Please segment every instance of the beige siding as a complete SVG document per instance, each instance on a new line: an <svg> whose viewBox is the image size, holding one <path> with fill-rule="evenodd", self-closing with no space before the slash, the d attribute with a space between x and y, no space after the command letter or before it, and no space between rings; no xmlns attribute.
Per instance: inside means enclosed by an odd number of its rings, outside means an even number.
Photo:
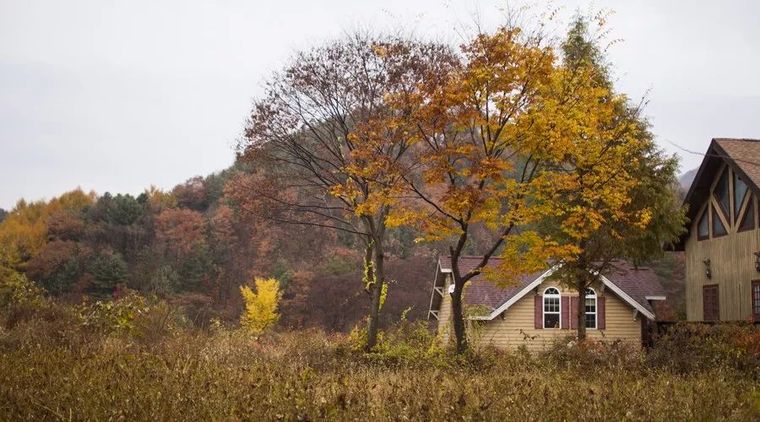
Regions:
<svg viewBox="0 0 760 422"><path fill-rule="evenodd" d="M469 333L471 342L475 345L483 346L488 345L504 349L515 349L522 345L533 351L541 350L560 338L574 335L576 330L560 329L534 329L534 301L535 293L531 292L513 305L503 314L504 318L498 317L490 321L472 321ZM605 296L606 330L587 330L589 338L600 340L621 340L641 345L641 315L635 314L633 308L609 291L599 294ZM442 319L439 328L442 341L448 341L450 337L449 331L450 311L450 299L446 298L442 305L441 313L446 309L446 320ZM540 287L541 292L554 284L548 282ZM572 296L573 294L560 287L563 296ZM595 289L599 292L603 289Z"/></svg>
<svg viewBox="0 0 760 422"><path fill-rule="evenodd" d="M741 320L751 318L751 280L760 279L760 275L755 269L755 259L754 252L760 251L760 231L756 230L734 233L718 238L698 241L695 228L686 246L686 308L688 320L703 320L702 289L704 285L718 284L720 320ZM710 259L712 277L708 279L705 273L704 259Z"/></svg>
<svg viewBox="0 0 760 422"><path fill-rule="evenodd" d="M697 321L703 320L703 305L702 290L704 285L718 284L720 320L748 320L751 316L751 280L760 279L760 274L755 269L755 252L760 251L760 229L737 232L737 224L727 224L728 235L699 241L697 235L697 226L701 211L691 224L690 237L685 244L686 256L686 311L688 320ZM704 260L709 259L713 278L706 278ZM714 199L710 199L715 207L717 204ZM757 197L753 194L753 200L757 201ZM755 202L755 211L758 204Z"/></svg>
<svg viewBox="0 0 760 422"><path fill-rule="evenodd" d="M539 350L545 348L558 339L574 334L576 330L560 329L534 329L534 298L535 294L531 293L525 296L506 311L503 319L499 318L483 323L472 331L473 341L480 345L492 345L499 348L513 349L523 345L530 350ZM633 309L614 295L608 292L605 296L606 318L606 330L600 330L588 329L588 338L600 340L625 340L641 345L641 333L639 315L634 316ZM542 290L551 284L541 285ZM563 296L572 296L563 292Z"/></svg>

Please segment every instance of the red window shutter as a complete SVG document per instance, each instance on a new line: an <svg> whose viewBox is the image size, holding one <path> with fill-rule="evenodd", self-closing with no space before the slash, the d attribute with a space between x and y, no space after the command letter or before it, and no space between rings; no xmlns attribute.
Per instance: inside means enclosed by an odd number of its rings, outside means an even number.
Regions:
<svg viewBox="0 0 760 422"><path fill-rule="evenodd" d="M597 327L600 331L606 329L606 312L605 308L606 308L605 304L606 298L605 296L600 296L597 300Z"/></svg>
<svg viewBox="0 0 760 422"><path fill-rule="evenodd" d="M569 297L565 296L561 296L561 329L568 329L570 326L570 314Z"/></svg>
<svg viewBox="0 0 760 422"><path fill-rule="evenodd" d="M540 295L536 295L534 298L534 328L539 329L543 329L543 297Z"/></svg>
<svg viewBox="0 0 760 422"><path fill-rule="evenodd" d="M578 317L577 313L579 308L579 297L575 296L570 298L570 317L569 315L570 323L570 329L577 329L578 325L577 323Z"/></svg>

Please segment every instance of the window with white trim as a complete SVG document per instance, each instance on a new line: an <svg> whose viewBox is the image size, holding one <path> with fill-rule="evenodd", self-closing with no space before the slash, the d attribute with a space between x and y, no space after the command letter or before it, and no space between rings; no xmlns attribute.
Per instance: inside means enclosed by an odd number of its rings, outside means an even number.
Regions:
<svg viewBox="0 0 760 422"><path fill-rule="evenodd" d="M544 328L560 328L561 295L558 289L553 287L545 289L543 296L543 310Z"/></svg>
<svg viewBox="0 0 760 422"><path fill-rule="evenodd" d="M594 329L597 328L597 296L594 290L588 287L585 292L585 324L586 328L590 328Z"/></svg>

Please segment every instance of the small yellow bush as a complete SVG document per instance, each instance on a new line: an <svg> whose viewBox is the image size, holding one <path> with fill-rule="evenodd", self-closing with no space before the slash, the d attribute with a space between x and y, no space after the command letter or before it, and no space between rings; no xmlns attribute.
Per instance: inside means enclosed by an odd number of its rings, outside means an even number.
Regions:
<svg viewBox="0 0 760 422"><path fill-rule="evenodd" d="M241 317L241 325L256 335L260 334L272 326L279 320L278 305L281 295L278 281L273 278L267 279L255 278L256 293L249 286L241 286L240 290L244 300L245 308Z"/></svg>

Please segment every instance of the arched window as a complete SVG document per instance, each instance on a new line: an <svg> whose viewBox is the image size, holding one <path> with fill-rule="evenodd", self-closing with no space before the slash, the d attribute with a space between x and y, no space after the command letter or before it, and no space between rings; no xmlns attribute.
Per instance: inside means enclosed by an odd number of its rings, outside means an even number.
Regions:
<svg viewBox="0 0 760 422"><path fill-rule="evenodd" d="M561 306L560 293L558 289L551 286L544 291L543 300L543 308L544 328L560 328L560 316Z"/></svg>
<svg viewBox="0 0 760 422"><path fill-rule="evenodd" d="M597 296L594 290L588 287L585 292L585 324L586 328L597 329Z"/></svg>

